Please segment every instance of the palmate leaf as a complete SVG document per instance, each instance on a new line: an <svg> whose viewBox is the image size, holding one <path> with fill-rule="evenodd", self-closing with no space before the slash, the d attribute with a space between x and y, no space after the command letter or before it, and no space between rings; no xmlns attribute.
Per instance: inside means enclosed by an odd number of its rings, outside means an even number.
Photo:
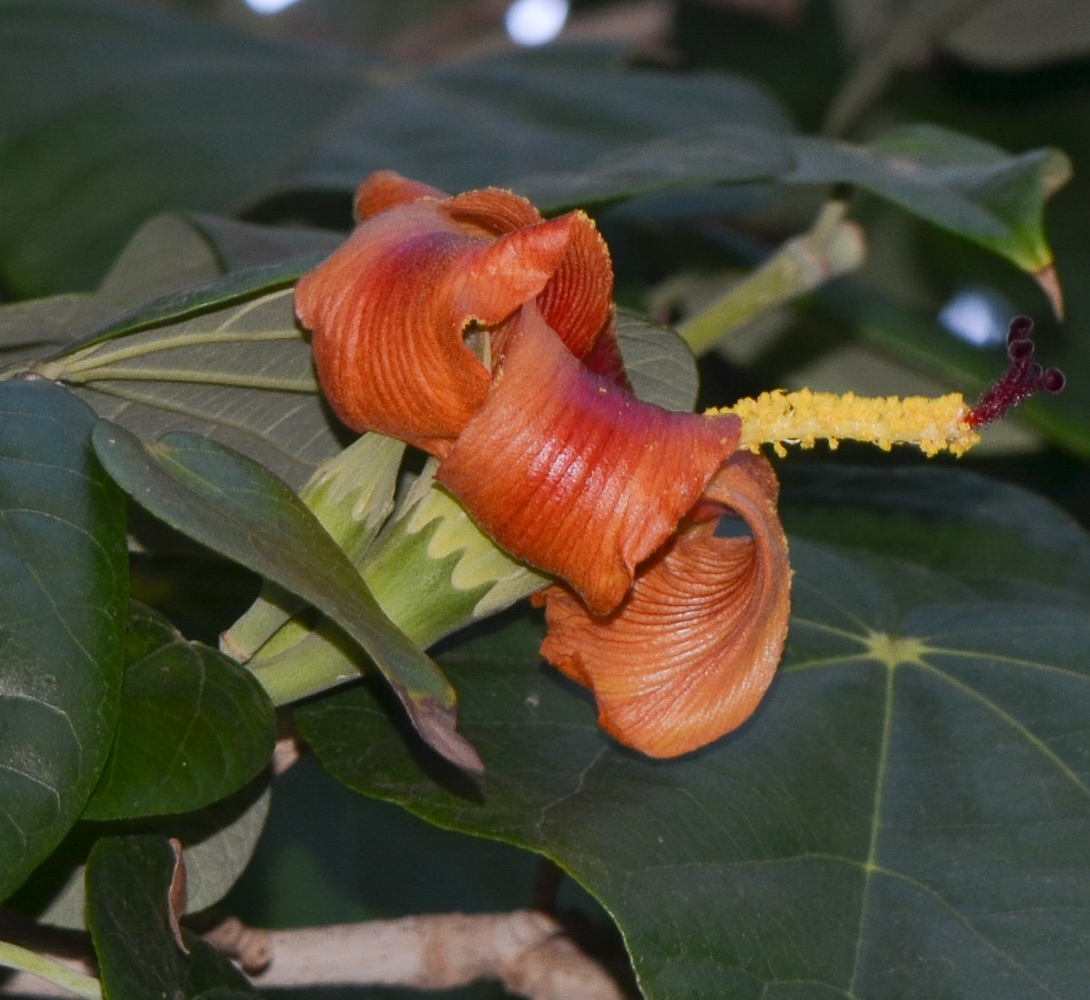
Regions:
<svg viewBox="0 0 1090 1000"><path fill-rule="evenodd" d="M86 803L109 752L117 717L123 664L123 635L127 590L124 497L104 473L89 446L95 415L69 392L48 383L9 382L0 385L0 767L0 898L6 898L61 841Z"/></svg>
<svg viewBox="0 0 1090 1000"><path fill-rule="evenodd" d="M850 557L795 541L794 616L781 672L762 708L741 731L686 759L656 763L618 749L598 730L588 697L543 667L535 654L541 627L528 617L450 649L440 660L462 695L462 726L486 761L487 775L469 785L427 773L405 748L379 700L364 687L323 699L296 712L302 733L329 771L350 787L400 804L440 826L507 841L551 856L600 900L623 931L644 994L650 998L854 997L859 999L1080 997L1090 969L1080 942L1090 935L1090 791L1090 746L1083 721L1090 710L1090 676L1083 652L1090 637L1090 615L1084 607L986 601L960 582L909 563Z"/></svg>

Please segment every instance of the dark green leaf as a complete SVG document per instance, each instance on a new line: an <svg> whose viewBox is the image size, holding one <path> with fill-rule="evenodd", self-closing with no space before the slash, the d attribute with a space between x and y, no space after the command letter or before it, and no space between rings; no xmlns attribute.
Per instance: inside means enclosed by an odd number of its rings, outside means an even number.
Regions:
<svg viewBox="0 0 1090 1000"><path fill-rule="evenodd" d="M196 813L147 819L139 823L140 830L177 838L183 843L186 869L186 913L200 912L217 903L225 896L248 865L269 814L271 795L269 779L265 777L255 781L234 795ZM87 928L85 860L102 830L101 825L79 823L63 846L40 866L11 901L16 910L33 915L42 924L80 930Z"/></svg>
<svg viewBox="0 0 1090 1000"><path fill-rule="evenodd" d="M191 212L184 218L199 230L214 249L224 271L232 273L290 261L297 261L316 255L329 255L344 239L346 234L297 226L277 227L253 224L219 216Z"/></svg>
<svg viewBox="0 0 1090 1000"><path fill-rule="evenodd" d="M1070 178L1071 166L1065 154L1053 149L1040 149L1013 156L988 143L935 126L917 125L892 129L864 148L823 139L799 137L794 140L798 168L788 180L805 183L853 183L882 196L911 212L1007 258L1026 271L1038 274L1053 262L1043 231L1043 203Z"/></svg>
<svg viewBox="0 0 1090 1000"><path fill-rule="evenodd" d="M870 468L838 464L786 464L780 470L783 485L780 512L788 531L818 541L906 559L971 582L974 587L991 586L998 580L1018 581L1023 588L1030 583L1090 596L1090 536L1070 515L1029 490L980 476L967 470L933 467Z"/></svg>
<svg viewBox="0 0 1090 1000"><path fill-rule="evenodd" d="M175 853L166 839L151 835L103 838L92 851L87 866L88 916L105 992L109 1000L177 1000L196 997L211 989L238 995L252 995L244 978L205 943L186 933L184 952L172 927L169 895L175 872Z"/></svg>
<svg viewBox="0 0 1090 1000"><path fill-rule="evenodd" d="M534 51L509 52L439 67L413 77L404 76L380 94L358 102L289 179L297 187L351 191L372 170L393 169L454 192L527 175L529 168L547 174L578 170L621 146L664 139L713 126L754 127L786 133L788 117L768 92L754 82L724 74L699 73L683 74L625 68L622 50L608 45L553 45ZM721 164L724 171L737 177L737 150ZM643 184L647 174L636 165L634 178ZM694 161L706 172L710 161L701 155Z"/></svg>
<svg viewBox="0 0 1090 1000"><path fill-rule="evenodd" d="M619 312L617 322L618 340L627 373L635 395L641 399L674 411L692 412L696 403L698 388L698 373L692 353L682 339L671 329L654 324L633 315Z"/></svg>
<svg viewBox="0 0 1090 1000"><path fill-rule="evenodd" d="M821 137L790 136L768 128L725 126L638 144L612 152L584 168L512 181L511 186L550 211L670 188L764 180L787 184L853 184L872 192L941 227L983 246L1035 275L1051 266L1052 256L1043 232L1044 203L1070 177L1070 161L1056 149L1038 149L1014 157L994 146L935 126L917 125L892 130L868 145L854 145Z"/></svg>
<svg viewBox="0 0 1090 1000"><path fill-rule="evenodd" d="M117 311L134 309L150 301L214 281L222 275L224 268L208 239L190 220L176 214L165 213L150 218L132 235L96 290L96 294L112 302Z"/></svg>
<svg viewBox="0 0 1090 1000"><path fill-rule="evenodd" d="M48 383L8 382L0 385L0 636L0 896L7 897L63 838L85 804L105 762L116 723L123 665L123 636L127 591L124 497L107 478L91 451L90 436L95 420L93 413L67 391Z"/></svg>
<svg viewBox="0 0 1090 1000"><path fill-rule="evenodd" d="M676 134L611 151L579 171L560 169L548 174L538 174L516 181L513 186L543 208L552 211L627 198L680 186L690 187L767 180L790 174L795 165L792 137L778 128L730 124L715 128Z"/></svg>
<svg viewBox="0 0 1090 1000"><path fill-rule="evenodd" d="M122 819L196 811L237 791L267 765L276 739L275 714L267 695L251 674L234 661L208 646L186 641L165 619L146 608L134 606L130 617L128 651L117 734L102 777L82 816L94 820Z"/></svg>
<svg viewBox="0 0 1090 1000"><path fill-rule="evenodd" d="M58 0L18 0L0 6L0 133L0 248L6 281L25 295L91 286L131 232L149 216L168 208L232 212L264 192L324 124L338 115L349 98L369 89L357 58L267 42L212 23L145 6Z"/></svg>
<svg viewBox="0 0 1090 1000"><path fill-rule="evenodd" d="M455 733L455 693L433 662L387 619L350 561L300 499L279 480L255 462L203 438L181 433L167 435L150 448L121 428L103 420L94 434L98 457L121 487L161 520L216 551L239 562L319 608L367 651L403 702L421 736L438 751L463 766L476 765L473 749Z"/></svg>
<svg viewBox="0 0 1090 1000"><path fill-rule="evenodd" d="M656 763L619 750L596 728L594 707L584 693L539 664L539 625L523 619L450 649L441 660L462 694L462 725L487 764L487 775L470 785L422 768L399 740L382 705L364 688L333 695L296 711L303 735L335 777L359 791L396 802L438 825L507 841L551 856L595 895L619 923L647 998L760 997L1038 998L1081 997L1090 965L1071 943L1090 933L1090 918L1080 901L1090 888L1090 743L1084 721L1090 709L1089 615L1084 608L984 601L963 584L909 563L849 558L794 541L794 616L781 673L762 707L741 731L686 759Z"/></svg>

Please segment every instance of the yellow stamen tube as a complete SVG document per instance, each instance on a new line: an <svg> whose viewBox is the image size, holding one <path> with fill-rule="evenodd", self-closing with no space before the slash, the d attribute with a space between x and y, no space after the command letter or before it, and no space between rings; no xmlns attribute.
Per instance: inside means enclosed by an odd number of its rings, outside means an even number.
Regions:
<svg viewBox="0 0 1090 1000"><path fill-rule="evenodd" d="M762 393L757 399L743 398L731 407L705 411L707 415L734 413L743 420L740 446L756 452L763 444L771 444L780 457L786 455L785 444L797 444L803 448L812 448L818 439L827 439L830 449L835 449L841 440L855 440L874 444L887 451L895 444L915 444L929 457L947 449L959 457L979 442L979 436L967 423L969 411L961 395L954 393L938 397L859 397L850 392L842 395L803 389L795 392L774 391Z"/></svg>

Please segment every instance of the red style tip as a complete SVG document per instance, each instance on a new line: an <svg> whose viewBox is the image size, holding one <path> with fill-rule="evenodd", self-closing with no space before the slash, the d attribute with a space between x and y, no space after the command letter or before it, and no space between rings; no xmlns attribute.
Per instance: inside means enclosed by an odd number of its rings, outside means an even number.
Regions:
<svg viewBox="0 0 1090 1000"><path fill-rule="evenodd" d="M1066 380L1062 372L1056 368L1043 369L1041 365L1032 361L1036 346L1032 338L1034 323L1029 317L1019 316L1011 319L1006 338L1009 363L1008 370L991 385L968 415L966 421L971 428L979 428L1003 416L1033 394L1042 390L1054 395L1063 390Z"/></svg>

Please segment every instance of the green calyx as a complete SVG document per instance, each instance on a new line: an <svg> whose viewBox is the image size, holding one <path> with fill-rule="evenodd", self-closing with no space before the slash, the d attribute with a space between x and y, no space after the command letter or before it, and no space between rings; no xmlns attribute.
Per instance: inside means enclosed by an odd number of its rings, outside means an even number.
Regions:
<svg viewBox="0 0 1090 1000"><path fill-rule="evenodd" d="M433 480L437 463L433 458L394 507L404 444L371 432L319 468L300 494L330 534L348 554L386 615L414 642L423 649L456 630L499 611L546 585L549 579L512 559L478 528L458 502ZM278 705L293 701L357 678L366 667L366 658L319 610L308 607L276 587L267 586L252 607L220 638L223 650L248 664Z"/></svg>

